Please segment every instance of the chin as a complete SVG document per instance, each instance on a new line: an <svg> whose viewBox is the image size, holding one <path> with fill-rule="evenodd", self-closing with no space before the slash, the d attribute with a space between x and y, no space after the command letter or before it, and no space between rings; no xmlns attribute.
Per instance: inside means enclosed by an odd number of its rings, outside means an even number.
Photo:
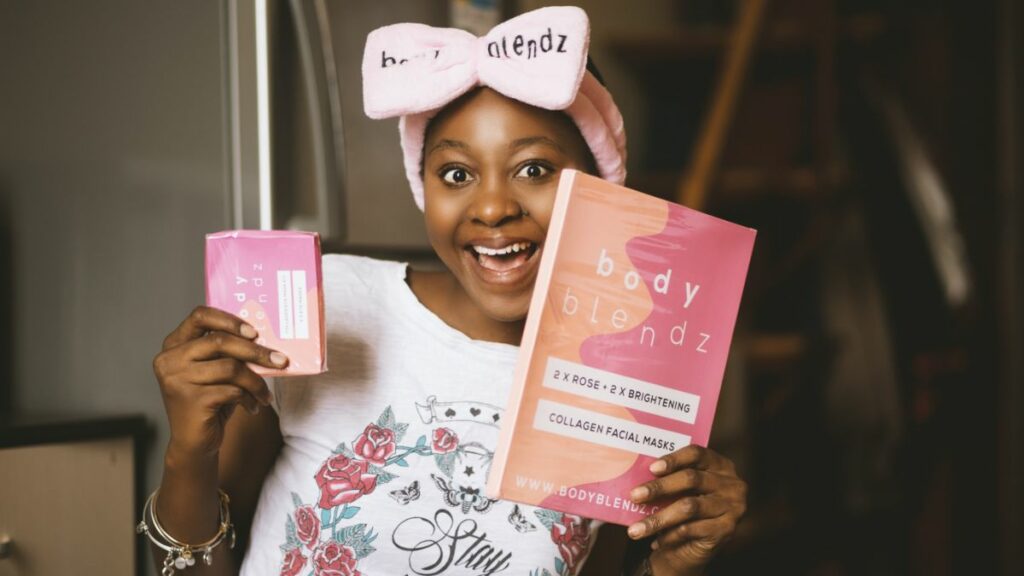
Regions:
<svg viewBox="0 0 1024 576"><path fill-rule="evenodd" d="M509 323L520 322L524 321L528 313L530 301L530 293L521 297L512 299L504 298L496 298L491 295L487 295L482 298L475 298L477 306L481 310L490 318L496 321Z"/></svg>

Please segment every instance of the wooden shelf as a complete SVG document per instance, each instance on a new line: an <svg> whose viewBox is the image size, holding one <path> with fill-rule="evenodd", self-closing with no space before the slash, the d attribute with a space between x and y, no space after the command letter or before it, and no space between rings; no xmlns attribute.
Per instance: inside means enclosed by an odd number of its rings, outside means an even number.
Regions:
<svg viewBox="0 0 1024 576"><path fill-rule="evenodd" d="M754 370L765 371L776 371L788 369L805 357L809 346L807 338L799 333L780 333L776 334L757 334L752 336L747 343L747 354L748 366Z"/></svg>

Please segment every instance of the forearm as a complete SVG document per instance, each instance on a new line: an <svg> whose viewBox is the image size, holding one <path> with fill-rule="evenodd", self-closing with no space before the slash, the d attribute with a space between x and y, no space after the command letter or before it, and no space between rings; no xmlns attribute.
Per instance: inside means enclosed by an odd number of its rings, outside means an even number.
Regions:
<svg viewBox="0 0 1024 576"><path fill-rule="evenodd" d="M183 543L196 544L207 542L219 531L220 510L218 464L217 454L200 456L180 453L169 445L165 455L165 464L161 485L154 503L154 511L163 529L176 540ZM195 564L183 573L189 576L221 576L238 574L237 560L229 549L230 537L212 550L212 565L206 566L200 553L195 558ZM151 543L154 561L157 569L161 569L168 553Z"/></svg>

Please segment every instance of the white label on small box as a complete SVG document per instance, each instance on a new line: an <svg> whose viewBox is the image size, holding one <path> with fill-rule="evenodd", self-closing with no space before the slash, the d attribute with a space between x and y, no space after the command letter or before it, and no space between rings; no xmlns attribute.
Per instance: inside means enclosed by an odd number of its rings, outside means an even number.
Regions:
<svg viewBox="0 0 1024 576"><path fill-rule="evenodd" d="M535 429L599 445L616 448L657 458L691 444L691 436L658 428L640 423L547 400L540 399L533 423Z"/></svg>
<svg viewBox="0 0 1024 576"><path fill-rule="evenodd" d="M306 282L306 274L304 270L296 270L292 272L292 286L294 317L295 331L295 338L300 339L309 339L309 321Z"/></svg>
<svg viewBox="0 0 1024 576"><path fill-rule="evenodd" d="M546 387L613 404L692 424L696 421L700 397L693 394L553 357L549 356L542 384Z"/></svg>
<svg viewBox="0 0 1024 576"><path fill-rule="evenodd" d="M279 338L284 339L294 339L294 322L292 280L292 276L291 271L283 270L277 271L277 285L279 325Z"/></svg>

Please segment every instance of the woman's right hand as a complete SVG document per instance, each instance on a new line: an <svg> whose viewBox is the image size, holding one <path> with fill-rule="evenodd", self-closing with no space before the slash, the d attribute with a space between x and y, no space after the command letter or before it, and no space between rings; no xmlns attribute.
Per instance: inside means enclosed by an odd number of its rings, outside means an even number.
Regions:
<svg viewBox="0 0 1024 576"><path fill-rule="evenodd" d="M199 306L164 340L162 350L154 359L153 366L161 391L169 422L171 439L168 450L199 456L213 456L220 450L225 424L236 406L240 404L251 413L257 413L260 405L269 406L271 395L265 381L246 364L252 363L271 368L282 368L289 362L284 355L255 343L257 331L242 319L218 309Z"/></svg>

